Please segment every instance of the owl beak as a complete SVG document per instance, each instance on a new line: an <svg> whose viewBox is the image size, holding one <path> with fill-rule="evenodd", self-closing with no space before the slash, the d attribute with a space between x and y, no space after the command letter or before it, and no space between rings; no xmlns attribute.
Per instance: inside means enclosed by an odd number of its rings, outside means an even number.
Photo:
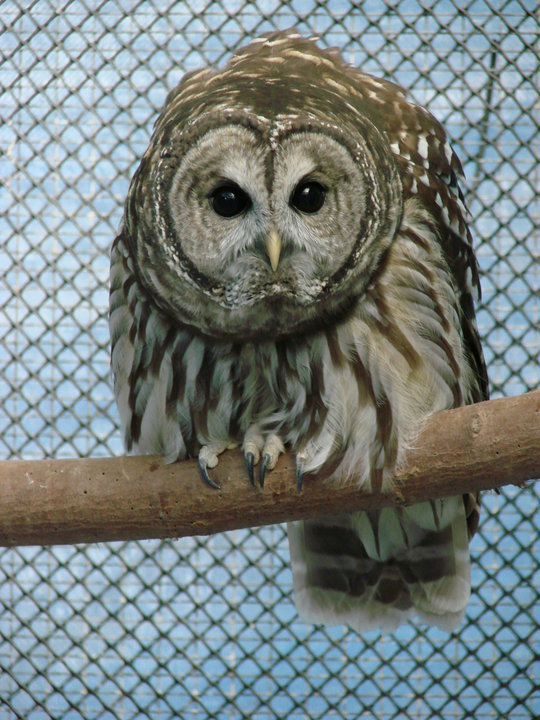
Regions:
<svg viewBox="0 0 540 720"><path fill-rule="evenodd" d="M266 243L266 248L272 269L275 272L278 266L281 250L281 240L275 228L272 228L268 236Z"/></svg>

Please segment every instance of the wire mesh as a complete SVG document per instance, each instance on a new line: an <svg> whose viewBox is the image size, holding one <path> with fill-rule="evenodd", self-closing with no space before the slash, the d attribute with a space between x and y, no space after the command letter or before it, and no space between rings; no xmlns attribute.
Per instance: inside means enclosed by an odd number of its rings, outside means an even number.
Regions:
<svg viewBox="0 0 540 720"><path fill-rule="evenodd" d="M346 59L375 74L393 78L443 121L464 164L484 292L479 320L494 396L521 393L538 386L538 294L540 77L538 8L527 0L468 3L466 9L448 0L355 3L344 0L275 0L175 3L79 0L64 3L3 0L0 15L0 455L7 459L121 454L122 450L110 381L107 319L109 249L120 219L129 179L147 144L153 122L168 90L191 68L223 62L232 51L264 31L293 26L341 49ZM472 597L463 627L452 634L411 624L386 637L300 623L293 605L286 533L281 526L177 541L0 550L0 718L359 718L531 718L540 716L538 642L538 497L534 487L485 495L481 527L472 544Z"/></svg>

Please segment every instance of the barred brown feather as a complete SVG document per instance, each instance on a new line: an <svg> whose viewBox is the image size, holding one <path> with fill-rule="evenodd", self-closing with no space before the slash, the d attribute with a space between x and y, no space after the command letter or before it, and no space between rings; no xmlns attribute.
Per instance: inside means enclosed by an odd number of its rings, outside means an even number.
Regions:
<svg viewBox="0 0 540 720"><path fill-rule="evenodd" d="M360 486L387 491L395 467L430 413L487 398L487 377L473 311L480 284L459 179L461 167L440 124L424 109L410 102L400 87L345 65L336 50L325 50L293 33L277 33L256 41L236 54L222 71L204 69L190 74L171 92L128 192L123 227L112 248L110 319L115 390L128 452L163 453L170 461L197 455L206 480L221 451L241 443L250 469L260 460L262 480L286 446L297 453L299 475L324 474L335 481L353 474ZM444 628L454 627L464 612L469 592L468 539L478 523L478 500L471 496L289 525L296 604L301 615L313 621L346 623L357 628L392 627L415 614Z"/></svg>

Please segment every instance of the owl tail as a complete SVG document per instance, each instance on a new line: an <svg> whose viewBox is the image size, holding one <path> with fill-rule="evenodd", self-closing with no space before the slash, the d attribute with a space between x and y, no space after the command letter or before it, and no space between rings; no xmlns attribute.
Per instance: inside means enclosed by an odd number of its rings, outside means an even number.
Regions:
<svg viewBox="0 0 540 720"><path fill-rule="evenodd" d="M327 624L345 624L359 631L378 629L390 631L414 615L445 630L453 630L463 617L470 593L470 570L467 522L463 498L457 498L426 502L406 508L386 508L376 511L288 524L288 528L293 574L295 602L299 615L308 622Z"/></svg>

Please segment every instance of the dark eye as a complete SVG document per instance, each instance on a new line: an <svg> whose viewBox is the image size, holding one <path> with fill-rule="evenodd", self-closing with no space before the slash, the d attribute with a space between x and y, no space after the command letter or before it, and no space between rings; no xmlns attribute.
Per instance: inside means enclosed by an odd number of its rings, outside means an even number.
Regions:
<svg viewBox="0 0 540 720"><path fill-rule="evenodd" d="M302 181L295 189L290 199L291 206L300 211L306 213L315 213L319 211L324 204L326 193L326 188L316 181Z"/></svg>
<svg viewBox="0 0 540 720"><path fill-rule="evenodd" d="M250 204L249 196L240 188L236 185L232 184L227 184L219 187L214 190L210 196L210 200L212 207L217 214L223 217L230 218L238 215L245 211Z"/></svg>

